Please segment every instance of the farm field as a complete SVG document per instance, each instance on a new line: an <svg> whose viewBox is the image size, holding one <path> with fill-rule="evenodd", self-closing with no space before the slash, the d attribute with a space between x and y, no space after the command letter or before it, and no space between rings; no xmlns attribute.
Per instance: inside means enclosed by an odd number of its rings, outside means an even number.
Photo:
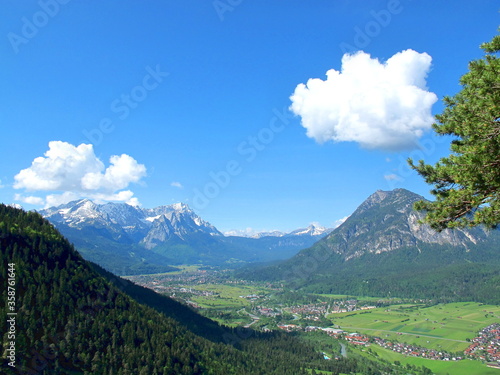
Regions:
<svg viewBox="0 0 500 375"><path fill-rule="evenodd" d="M219 309L232 308L242 308L252 305L248 299L242 298L239 296L244 296L262 293L269 293L265 289L252 286L239 285L213 284L204 284L193 286L192 289L200 291L204 291L214 293L213 295L201 296L195 296L191 299L203 308Z"/></svg>
<svg viewBox="0 0 500 375"><path fill-rule="evenodd" d="M394 305L387 307L370 310L328 315L329 319L336 325L349 332L357 332L416 345L428 348L444 350L450 352L464 351L469 345L468 339L473 339L478 331L488 325L500 321L500 306L486 305L478 303L464 303L457 303L441 304L428 307L420 305Z"/></svg>
<svg viewBox="0 0 500 375"><path fill-rule="evenodd" d="M408 365L418 366L424 366L430 369L435 375L444 375L448 374L457 375L498 375L500 370L490 368L481 362L467 359L459 361L442 361L406 356L378 346L376 345L371 345L370 348L372 352L376 353L376 357L368 352L367 349L349 348L352 351L354 351L372 359L383 359L392 362L399 361L402 367Z"/></svg>

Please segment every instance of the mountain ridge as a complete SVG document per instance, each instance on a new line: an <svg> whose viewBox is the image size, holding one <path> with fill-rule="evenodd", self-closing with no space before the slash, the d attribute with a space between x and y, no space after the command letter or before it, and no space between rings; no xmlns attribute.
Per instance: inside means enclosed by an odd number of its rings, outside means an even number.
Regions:
<svg viewBox="0 0 500 375"><path fill-rule="evenodd" d="M183 264L227 265L232 266L249 262L263 262L284 259L293 255L298 251L311 245L329 231L314 225L277 236L261 236L255 239L223 235L215 226L199 217L186 203L178 203L150 208L142 208L122 203L97 204L87 199L83 199L39 211L41 215L49 220L65 235L71 240L87 259L101 265L108 270L121 275L143 273L168 272L168 266ZM119 257L118 267L114 257Z"/></svg>
<svg viewBox="0 0 500 375"><path fill-rule="evenodd" d="M448 229L438 233L425 224L419 224L425 214L413 210L413 204L417 201L424 199L423 197L405 189L396 189L392 191L378 190L367 198L350 216L343 224L323 239L334 252L341 254L345 253L349 259L358 257L365 252L371 252L378 253L395 250L404 247L417 247L419 242L434 243L442 245L462 246L466 247L485 239L486 233L484 229L480 228L460 229L452 230ZM355 247L355 252L346 249Z"/></svg>

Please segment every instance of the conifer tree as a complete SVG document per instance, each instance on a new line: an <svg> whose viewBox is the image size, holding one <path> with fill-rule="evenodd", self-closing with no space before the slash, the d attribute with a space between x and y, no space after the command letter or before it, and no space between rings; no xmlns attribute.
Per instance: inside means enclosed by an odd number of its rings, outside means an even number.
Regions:
<svg viewBox="0 0 500 375"><path fill-rule="evenodd" d="M434 165L425 164L421 159L417 165L409 158L409 165L420 174L428 184L435 185L431 192L436 198L434 202L422 201L415 203L415 209L426 211L425 222L438 231L448 228L482 225L495 228L500 222L500 59L498 55L500 51L500 35L496 35L490 42L480 45L486 54L482 59L470 62L468 71L460 80L463 89L455 96L444 98L445 108L442 114L436 116L438 123L434 124L434 130L440 135L449 135L456 137L451 143L451 155L441 159Z"/></svg>

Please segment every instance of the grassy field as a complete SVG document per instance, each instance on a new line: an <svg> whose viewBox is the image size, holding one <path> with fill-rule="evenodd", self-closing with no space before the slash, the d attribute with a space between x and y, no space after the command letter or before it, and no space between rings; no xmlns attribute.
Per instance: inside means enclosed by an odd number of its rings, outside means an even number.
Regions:
<svg viewBox="0 0 500 375"><path fill-rule="evenodd" d="M368 348L377 353L377 357L375 357L371 354L368 353L367 349L362 350L358 348L348 348L352 351L355 351L369 358L374 359L379 358L387 360L390 362L399 361L403 367L408 364L416 366L424 366L428 368L437 375L444 375L448 374L453 375L499 375L500 371L495 369L489 368L484 364L478 361L468 360L469 359L458 361L440 361L420 358L407 356L379 347L376 345L372 345Z"/></svg>
<svg viewBox="0 0 500 375"><path fill-rule="evenodd" d="M357 332L421 346L429 348L440 349L451 352L464 351L470 344L465 340L474 338L477 331L492 323L500 321L500 306L485 305L477 303L452 303L448 304L441 304L429 307L414 305L398 305L370 310L328 315L334 324L338 325L343 329L350 332Z"/></svg>
<svg viewBox="0 0 500 375"><path fill-rule="evenodd" d="M245 298L240 298L240 296L244 296L266 292L265 289L242 285L209 284L204 284L195 286L191 288L200 291L208 291L216 293L216 295L210 296L196 296L191 299L199 304L203 308L219 309L232 308L243 308L251 305L251 302Z"/></svg>
<svg viewBox="0 0 500 375"><path fill-rule="evenodd" d="M180 270L161 274L164 275L176 275L198 271L198 269L202 266L200 265L182 265L178 266L174 266Z"/></svg>

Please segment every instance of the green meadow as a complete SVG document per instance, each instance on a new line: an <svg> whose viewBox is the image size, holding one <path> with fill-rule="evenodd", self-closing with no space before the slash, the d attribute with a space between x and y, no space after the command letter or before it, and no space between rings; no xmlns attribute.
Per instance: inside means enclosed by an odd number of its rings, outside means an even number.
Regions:
<svg viewBox="0 0 500 375"><path fill-rule="evenodd" d="M352 348L350 346L349 351L358 353L372 359L383 359L393 363L396 361L400 362L401 366L405 366L409 364L415 366L424 366L430 369L435 375L444 375L448 374L453 375L496 375L500 374L500 370L489 368L484 364L479 361L471 360L467 359L459 361L442 361L406 356L384 348L382 348L376 345L372 345L368 348L377 355L369 354L368 349Z"/></svg>
<svg viewBox="0 0 500 375"><path fill-rule="evenodd" d="M500 306L486 305L478 303L465 303L457 303L441 304L428 307L420 305L394 305L387 307L369 310L327 315L332 322L348 332L358 332L370 335L429 348L445 350L451 352L464 351L469 345L466 339L472 339L479 330L490 324L500 321Z"/></svg>
<svg viewBox="0 0 500 375"><path fill-rule="evenodd" d="M236 308L243 308L251 305L251 303L248 299L239 297L255 294L258 294L265 291L265 289L257 288L252 286L219 284L202 284L191 287L199 291L209 291L217 294L210 296L193 296L192 300L199 304L203 308L217 309Z"/></svg>

